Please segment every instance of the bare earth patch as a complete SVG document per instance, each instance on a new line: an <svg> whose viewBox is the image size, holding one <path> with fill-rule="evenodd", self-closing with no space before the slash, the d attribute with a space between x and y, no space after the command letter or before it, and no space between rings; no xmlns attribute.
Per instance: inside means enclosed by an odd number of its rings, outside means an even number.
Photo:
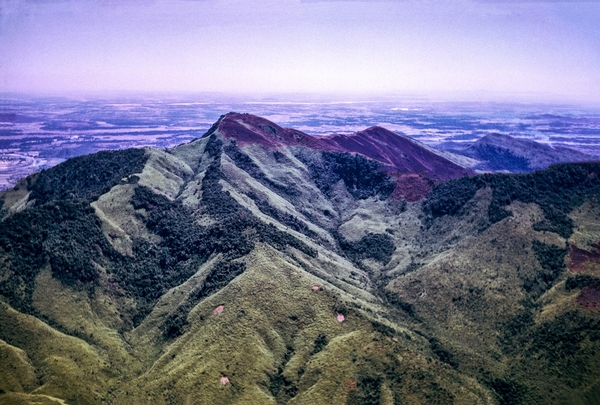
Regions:
<svg viewBox="0 0 600 405"><path fill-rule="evenodd" d="M600 241L593 245L593 246L591 251L581 249L573 243L570 243L570 250L569 255L568 268L571 272L580 274L588 272L594 269L595 265L600 265Z"/></svg>
<svg viewBox="0 0 600 405"><path fill-rule="evenodd" d="M578 298L577 297L577 301L583 308L590 309L600 309L600 284L596 283L593 283L583 288Z"/></svg>

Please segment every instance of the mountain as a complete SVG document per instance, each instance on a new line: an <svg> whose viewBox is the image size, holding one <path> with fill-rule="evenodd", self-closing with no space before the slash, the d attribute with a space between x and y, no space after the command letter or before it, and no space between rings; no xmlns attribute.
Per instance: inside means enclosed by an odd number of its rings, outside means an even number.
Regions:
<svg viewBox="0 0 600 405"><path fill-rule="evenodd" d="M77 157L27 178L0 196L0 404L150 404L595 404L600 393L600 175L599 163L562 164L534 173L461 176L469 173L379 128L319 139L250 115L228 113L201 138L171 149L128 149ZM410 195L405 181L409 176L426 187Z"/></svg>
<svg viewBox="0 0 600 405"><path fill-rule="evenodd" d="M503 134L493 133L485 136L466 148L452 150L456 152L482 162L472 168L487 171L505 171L517 173L528 172L546 168L553 164L560 163L593 161L593 157L584 153L564 147L547 145L530 140L516 138Z"/></svg>
<svg viewBox="0 0 600 405"><path fill-rule="evenodd" d="M446 159L406 137L398 135L384 128L375 126L350 135L311 136L296 130L283 128L265 119L249 114L230 113L222 117L216 125L219 130L229 139L234 139L239 145L252 144L259 144L268 148L275 149L279 147L304 146L317 150L358 154L381 163L385 166L387 170L403 173L420 173L424 178L445 180L475 173Z"/></svg>
<svg viewBox="0 0 600 405"><path fill-rule="evenodd" d="M271 149L286 147L302 146L318 151L338 153L349 153L363 156L381 164L383 170L396 179L395 184L394 196L409 201L420 201L430 190L435 181L475 174L472 170L464 168L406 137L398 135L381 127L371 127L351 135L312 136L293 129L284 129L265 119L248 114L231 113L222 117L216 125L227 138L234 140L240 145L255 144Z"/></svg>

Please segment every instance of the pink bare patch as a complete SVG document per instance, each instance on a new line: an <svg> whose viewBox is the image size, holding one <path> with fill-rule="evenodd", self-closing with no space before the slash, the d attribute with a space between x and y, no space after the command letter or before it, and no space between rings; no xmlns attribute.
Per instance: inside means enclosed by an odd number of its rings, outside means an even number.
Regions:
<svg viewBox="0 0 600 405"><path fill-rule="evenodd" d="M345 384L344 393L346 393L346 394L351 390L353 390L357 388L357 382L354 380L347 380Z"/></svg>
<svg viewBox="0 0 600 405"><path fill-rule="evenodd" d="M314 285L313 287L312 285L312 290L314 291L318 291L320 290L320 286L316 285Z"/></svg>
<svg viewBox="0 0 600 405"><path fill-rule="evenodd" d="M220 305L214 309L213 314L213 315L217 316L221 314L223 312L224 308L224 306L222 305Z"/></svg>
<svg viewBox="0 0 600 405"><path fill-rule="evenodd" d="M343 314L339 313L338 312L337 319L339 323L340 321L340 323L344 321L345 320L345 316Z"/></svg>
<svg viewBox="0 0 600 405"><path fill-rule="evenodd" d="M224 386L229 383L229 381L228 377L224 376L223 375L220 379L221 384Z"/></svg>

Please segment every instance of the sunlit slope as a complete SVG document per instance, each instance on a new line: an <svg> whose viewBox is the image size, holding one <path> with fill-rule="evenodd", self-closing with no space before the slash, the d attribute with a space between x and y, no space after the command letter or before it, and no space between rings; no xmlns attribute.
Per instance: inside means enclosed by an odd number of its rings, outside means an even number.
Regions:
<svg viewBox="0 0 600 405"><path fill-rule="evenodd" d="M130 150L79 157L27 179L1 196L0 251L0 403L141 404L249 404L464 404L595 403L599 389L600 210L597 206L600 168L597 164L566 165L525 176L491 175L440 182L421 173L393 172L386 163L355 154L318 147L298 131L284 129L257 117L231 113L215 124L203 138L169 150ZM430 194L425 201L406 202L398 191L398 181L414 175Z"/></svg>

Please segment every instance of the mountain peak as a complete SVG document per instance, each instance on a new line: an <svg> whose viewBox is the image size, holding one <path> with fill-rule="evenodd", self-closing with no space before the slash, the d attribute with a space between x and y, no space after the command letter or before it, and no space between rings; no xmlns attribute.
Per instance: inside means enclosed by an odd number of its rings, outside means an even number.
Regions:
<svg viewBox="0 0 600 405"><path fill-rule="evenodd" d="M276 147L281 144L281 140L278 134L282 128L268 120L254 115L231 112L222 117L218 125L217 130L226 136L227 138L234 139L241 145L248 143L257 143L265 146Z"/></svg>
<svg viewBox="0 0 600 405"><path fill-rule="evenodd" d="M317 150L324 151L358 154L380 162L392 172L409 173L416 173L429 179L442 180L473 174L471 170L464 168L425 148L410 138L398 134L379 126L372 126L352 134L336 134L324 136L313 136L294 129L284 128L264 118L250 114L231 112L223 116L207 134L217 131L227 138L235 140L238 145L258 144L268 148L279 148L293 146L302 146Z"/></svg>

